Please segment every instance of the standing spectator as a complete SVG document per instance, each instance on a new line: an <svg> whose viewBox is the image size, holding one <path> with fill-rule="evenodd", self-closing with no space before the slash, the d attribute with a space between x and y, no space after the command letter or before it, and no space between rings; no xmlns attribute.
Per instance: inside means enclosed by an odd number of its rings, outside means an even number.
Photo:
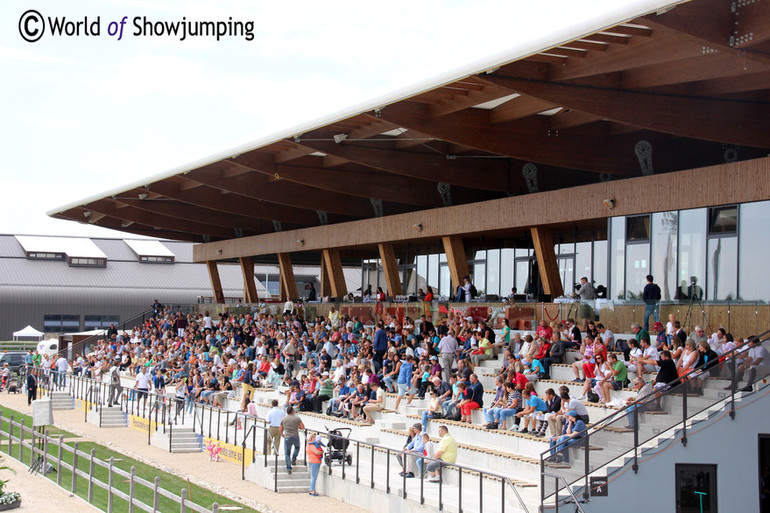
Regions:
<svg viewBox="0 0 770 513"><path fill-rule="evenodd" d="M59 387L62 388L66 385L66 375L69 365L66 359L63 354L60 354L55 363L56 368L55 377L58 376L58 381L56 378L53 382L58 383Z"/></svg>
<svg viewBox="0 0 770 513"><path fill-rule="evenodd" d="M299 429L305 429L305 426L301 419L296 415L292 406L289 406L286 411L286 416L281 420L280 429L280 434L285 440L285 461L288 474L292 473L292 465L296 464L296 460L299 453L300 445Z"/></svg>
<svg viewBox="0 0 770 513"><path fill-rule="evenodd" d="M442 338L438 345L438 349L440 354L440 363L444 375L443 377L444 381L448 381L452 373L452 368L455 357L459 357L459 346L455 336L454 330L449 330L446 336Z"/></svg>
<svg viewBox="0 0 770 513"><path fill-rule="evenodd" d="M654 278L651 274L646 276L647 283L643 290L643 299L645 303L645 307L643 327L645 331L649 332L649 316L652 315L655 322L659 322L658 302L661 300L661 290L659 286L653 282Z"/></svg>
<svg viewBox="0 0 770 513"><path fill-rule="evenodd" d="M267 412L266 420L271 438L273 443L275 454L278 454L280 450L281 436L280 437L281 429L281 422L287 415L281 407L280 409L278 400L273 399L271 403L272 408Z"/></svg>
<svg viewBox="0 0 770 513"><path fill-rule="evenodd" d="M450 435L447 426L441 425L438 432L441 437L439 445L434 455L435 459L441 461L433 461L426 467L430 475L428 482L438 482L441 480L440 473L442 463L447 463L452 464L456 462L457 454L457 443L454 438Z"/></svg>
<svg viewBox="0 0 770 513"><path fill-rule="evenodd" d="M323 443L317 439L316 433L311 433L308 438L308 442L306 448L307 457L311 475L309 489L309 495L318 497L319 495L316 490L316 483L323 455Z"/></svg>
<svg viewBox="0 0 770 513"><path fill-rule="evenodd" d="M467 275L462 278L463 283L457 287L455 301L460 302L470 302L474 295L472 292L476 288L471 284L470 277Z"/></svg>
<svg viewBox="0 0 770 513"><path fill-rule="evenodd" d="M28 406L31 405L32 401L36 399L37 389L37 378L35 375L34 369L30 369L27 375L26 381L26 385L28 397Z"/></svg>
<svg viewBox="0 0 770 513"><path fill-rule="evenodd" d="M119 399L121 398L122 390L121 380L119 370L119 360L114 360L112 368L110 370L110 381L108 402L108 406L111 407L119 404Z"/></svg>

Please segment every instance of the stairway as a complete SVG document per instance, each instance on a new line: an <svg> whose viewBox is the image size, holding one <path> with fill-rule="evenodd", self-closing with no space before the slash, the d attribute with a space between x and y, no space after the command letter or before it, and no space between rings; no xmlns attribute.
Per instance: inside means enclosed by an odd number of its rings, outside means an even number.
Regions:
<svg viewBox="0 0 770 513"><path fill-rule="evenodd" d="M193 453L202 451L202 445L199 436L194 432L193 428L181 427L173 427L173 432L167 430L167 434L171 435L171 453Z"/></svg>
<svg viewBox="0 0 770 513"><path fill-rule="evenodd" d="M50 397L52 410L70 410L74 409L74 400L72 396L70 396L68 392L64 391L55 391L57 392L52 392Z"/></svg>
<svg viewBox="0 0 770 513"><path fill-rule="evenodd" d="M120 428L127 427L127 423L126 414L118 407L107 407L105 406L101 408L101 421L100 426L106 428Z"/></svg>
<svg viewBox="0 0 770 513"><path fill-rule="evenodd" d="M278 458L278 473L277 477L278 493L295 493L308 492L310 481L310 474L309 467L305 466L300 463L293 465L291 475L286 470L284 458ZM268 461L268 469L270 474L270 478L274 480L274 469L275 463L272 459Z"/></svg>

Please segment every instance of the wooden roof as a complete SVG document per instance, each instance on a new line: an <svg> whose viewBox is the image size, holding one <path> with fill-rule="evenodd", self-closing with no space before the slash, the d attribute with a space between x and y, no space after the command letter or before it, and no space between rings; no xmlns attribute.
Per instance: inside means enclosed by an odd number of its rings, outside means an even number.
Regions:
<svg viewBox="0 0 770 513"><path fill-rule="evenodd" d="M152 182L54 211L49 215L137 234L189 241L205 242L441 207L642 175L694 168L767 155L770 144L770 3L741 0L693 0L661 14L651 14L382 106L198 167L185 170Z"/></svg>

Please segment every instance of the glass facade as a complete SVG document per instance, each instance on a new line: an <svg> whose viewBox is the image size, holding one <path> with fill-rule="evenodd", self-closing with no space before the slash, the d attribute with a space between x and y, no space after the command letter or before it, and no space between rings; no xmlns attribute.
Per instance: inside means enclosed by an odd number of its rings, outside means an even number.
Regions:
<svg viewBox="0 0 770 513"><path fill-rule="evenodd" d="M553 246L565 295L572 294L581 277L587 277L601 293L606 286L608 299L640 301L647 274L652 274L662 293L662 301L695 299L704 301L769 300L770 296L770 274L764 270L763 261L770 252L770 240L766 235L766 225L770 215L770 201L747 204L662 212L608 219L608 240L591 240L591 233L553 234L561 240ZM507 298L514 286L519 294L539 294L540 280L535 255L531 247L477 250L468 262L473 282L480 294ZM403 278L409 285L404 293L413 294L427 282L439 296L453 297L454 290L445 253L415 255L413 263L399 265ZM366 261L372 266L372 285L384 285L384 276L378 259Z"/></svg>
<svg viewBox="0 0 770 513"><path fill-rule="evenodd" d="M738 230L738 260L739 264L738 279L738 293L741 300L760 300L767 301L770 297L770 274L765 266L770 250L770 240L767 236L767 225L770 218L770 201L740 205L740 224Z"/></svg>

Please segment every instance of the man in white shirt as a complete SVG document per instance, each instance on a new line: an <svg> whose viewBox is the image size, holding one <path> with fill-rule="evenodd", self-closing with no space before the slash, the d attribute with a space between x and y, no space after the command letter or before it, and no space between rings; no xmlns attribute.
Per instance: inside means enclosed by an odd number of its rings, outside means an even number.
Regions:
<svg viewBox="0 0 770 513"><path fill-rule="evenodd" d="M60 387L65 387L66 373L69 367L67 360L63 355L60 355L55 364L58 377L58 383ZM56 375L54 381L57 382Z"/></svg>
<svg viewBox="0 0 770 513"><path fill-rule="evenodd" d="M145 404L146 405L147 398L151 385L151 377L149 373L145 373L141 367L136 375L135 388L137 392L137 406L140 399L144 398Z"/></svg>
<svg viewBox="0 0 770 513"><path fill-rule="evenodd" d="M274 399L271 403L272 407L267 414L266 419L273 442L273 446L276 454L279 454L281 440L280 431L281 422L286 415L285 411L279 407L279 401Z"/></svg>
<svg viewBox="0 0 770 513"><path fill-rule="evenodd" d="M642 364L644 368L637 368L637 374L644 370L653 372L658 370L657 363L659 355L656 347L651 345L649 339L646 337L642 337L641 342L641 346L643 353L642 357L638 358L638 364Z"/></svg>
<svg viewBox="0 0 770 513"><path fill-rule="evenodd" d="M740 391L749 392L753 391L753 383L758 378L762 378L770 374L770 355L765 347L761 345L756 337L750 337L748 344L748 355L744 360L742 364L737 367L737 376L733 376L732 387L737 387L737 383L744 375L748 370L747 379L747 385ZM727 371L732 372L732 367L730 364Z"/></svg>
<svg viewBox="0 0 770 513"><path fill-rule="evenodd" d="M712 334L708 341L709 345L712 350L718 354L722 354L723 350L723 346L726 341L726 330L723 328L719 328L716 332Z"/></svg>
<svg viewBox="0 0 770 513"><path fill-rule="evenodd" d="M443 375L444 380L448 382L451 374L453 362L456 356L459 356L459 347L453 330L449 330L448 334L439 341L438 349L440 353L440 363L444 376Z"/></svg>

